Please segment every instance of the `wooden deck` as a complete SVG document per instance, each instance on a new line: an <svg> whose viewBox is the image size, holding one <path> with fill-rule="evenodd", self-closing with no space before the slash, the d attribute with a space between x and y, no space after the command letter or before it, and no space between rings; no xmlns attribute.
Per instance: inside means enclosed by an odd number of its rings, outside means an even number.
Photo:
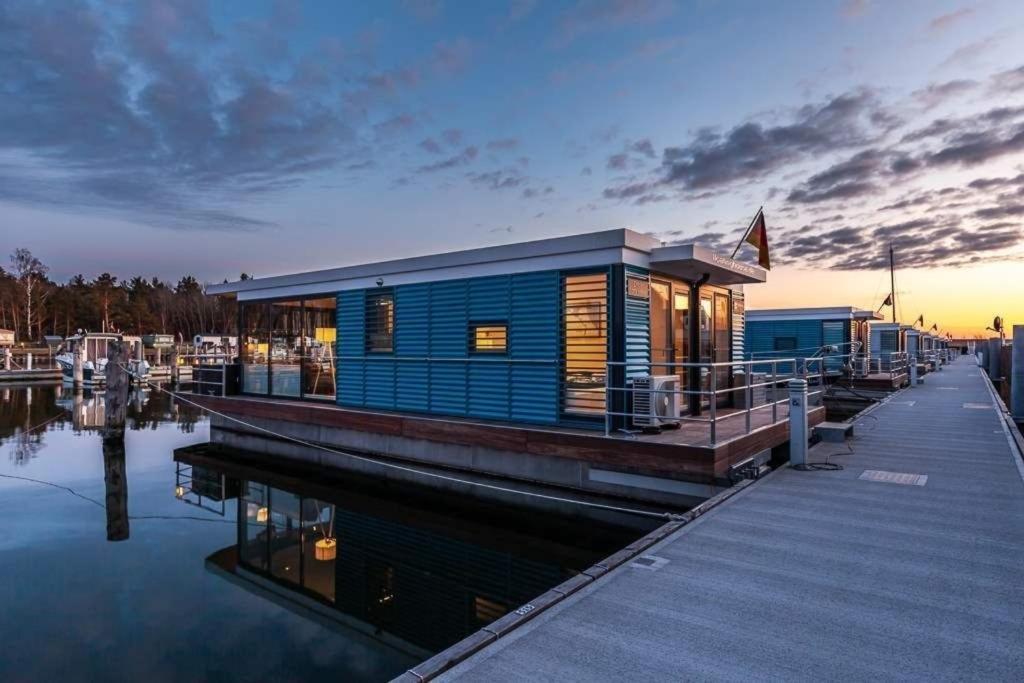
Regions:
<svg viewBox="0 0 1024 683"><path fill-rule="evenodd" d="M607 438L602 431L539 426L512 425L507 423L345 408L329 404L267 399L255 397L216 397L191 395L190 399L206 407L238 418L290 422L447 444L488 448L506 452L547 456L577 460L623 472L680 479L700 483L727 483L729 467L765 450L787 443L789 430L785 404L780 405L776 423L769 408L752 411L751 431L747 433L744 411L720 411L714 444L710 443L709 425L705 422L686 421L679 430L667 430L657 434L614 434ZM810 412L810 423L815 425L825 419L825 408L817 407Z"/></svg>
<svg viewBox="0 0 1024 683"><path fill-rule="evenodd" d="M517 625L497 623L433 659L411 670L402 680L520 681L749 680L819 681L824 680L1019 680L1024 666L1024 582L1024 465L1013 435L983 375L969 358L945 367L924 385L907 389L855 421L855 439L847 444L820 444L811 450L809 461L841 463L842 471L798 471L786 468L747 485L712 510L673 530L652 545L631 547L539 598ZM871 472L882 472L881 480L870 480Z"/></svg>

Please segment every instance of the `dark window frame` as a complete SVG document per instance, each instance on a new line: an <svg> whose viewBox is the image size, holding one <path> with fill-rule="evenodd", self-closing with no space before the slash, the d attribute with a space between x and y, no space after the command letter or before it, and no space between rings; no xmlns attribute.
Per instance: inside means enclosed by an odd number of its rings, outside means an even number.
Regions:
<svg viewBox="0 0 1024 683"><path fill-rule="evenodd" d="M395 292L393 288L382 288L375 290L368 290L365 297L364 316L364 351L366 355L393 355L395 351L396 334L395 323L396 313L395 309L396 303ZM390 300L390 309L388 313L390 330L386 333L380 332L377 328L380 321L380 316L377 307L382 300ZM387 347L382 347L377 344L384 337L388 337L389 342ZM371 321L374 325L371 330Z"/></svg>
<svg viewBox="0 0 1024 683"><path fill-rule="evenodd" d="M798 347L798 338L794 336L776 336L773 340L773 350L777 352L780 351L795 351ZM791 346L779 343L784 340L793 342Z"/></svg>
<svg viewBox="0 0 1024 683"><path fill-rule="evenodd" d="M508 356L510 347L510 328L507 320L495 320L477 321L476 320L468 322L468 353L472 355L495 356ZM500 348L477 348L476 343L477 330L480 328L494 328L499 327L504 329L505 335L504 346Z"/></svg>

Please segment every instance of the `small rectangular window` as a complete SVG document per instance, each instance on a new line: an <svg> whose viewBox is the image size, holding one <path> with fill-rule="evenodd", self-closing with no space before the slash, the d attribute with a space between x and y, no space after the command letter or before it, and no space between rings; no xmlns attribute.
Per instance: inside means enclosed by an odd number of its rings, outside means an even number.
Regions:
<svg viewBox="0 0 1024 683"><path fill-rule="evenodd" d="M774 341L774 351L789 351L797 349L797 337L776 337Z"/></svg>
<svg viewBox="0 0 1024 683"><path fill-rule="evenodd" d="M366 298L365 329L366 352L371 353L390 353L394 351L394 295L392 289L368 292Z"/></svg>
<svg viewBox="0 0 1024 683"><path fill-rule="evenodd" d="M507 353L508 341L508 334L507 323L475 323L470 325L470 351L474 353L493 353L502 354Z"/></svg>

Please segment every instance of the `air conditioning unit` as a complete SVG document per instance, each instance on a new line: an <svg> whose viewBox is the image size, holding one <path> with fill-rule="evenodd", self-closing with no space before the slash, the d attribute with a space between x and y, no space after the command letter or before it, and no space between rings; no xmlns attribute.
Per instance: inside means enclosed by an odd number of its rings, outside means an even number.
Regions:
<svg viewBox="0 0 1024 683"><path fill-rule="evenodd" d="M679 375L664 375L662 376L641 376L633 379L634 392L633 419L634 424L638 426L659 426L663 424L678 424L680 415L679 398L679 392L681 381Z"/></svg>

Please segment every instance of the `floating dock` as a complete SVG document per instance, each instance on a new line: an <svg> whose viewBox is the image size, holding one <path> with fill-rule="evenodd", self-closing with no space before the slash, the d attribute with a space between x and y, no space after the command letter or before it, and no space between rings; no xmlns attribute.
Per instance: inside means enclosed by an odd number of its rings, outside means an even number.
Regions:
<svg viewBox="0 0 1024 683"><path fill-rule="evenodd" d="M1017 680L1024 667L1024 583L1024 472L1018 439L981 370L970 360L960 359L922 385L902 391L857 419L851 443L821 443L810 451L808 460L841 463L842 471L797 471L787 467L746 485L692 522L668 524L665 537L647 548L639 543L516 611L515 624L505 618L408 672L401 680L519 681L772 679L789 680Z"/></svg>

